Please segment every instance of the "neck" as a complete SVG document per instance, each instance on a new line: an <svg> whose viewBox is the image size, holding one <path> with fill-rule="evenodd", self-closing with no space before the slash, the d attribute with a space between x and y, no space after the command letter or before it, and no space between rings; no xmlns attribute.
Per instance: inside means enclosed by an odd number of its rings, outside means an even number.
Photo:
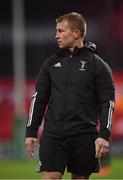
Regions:
<svg viewBox="0 0 123 180"><path fill-rule="evenodd" d="M72 53L74 51L75 47L82 48L84 45L82 38L81 41L79 41L75 43L74 44L73 46L69 48L69 51Z"/></svg>

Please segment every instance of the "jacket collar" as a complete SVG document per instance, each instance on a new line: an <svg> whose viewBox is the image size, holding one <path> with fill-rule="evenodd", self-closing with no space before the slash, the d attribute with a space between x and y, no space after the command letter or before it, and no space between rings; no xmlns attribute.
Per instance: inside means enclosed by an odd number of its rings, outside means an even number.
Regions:
<svg viewBox="0 0 123 180"><path fill-rule="evenodd" d="M83 51L84 47L81 48L75 47L73 52L72 53L69 51L70 50L65 48L60 50L58 54L58 55L63 56L71 56L69 55L75 56L79 54Z"/></svg>
<svg viewBox="0 0 123 180"><path fill-rule="evenodd" d="M78 55L84 51L87 50L88 52L88 50L94 53L98 54L98 50L99 51L96 46L96 45L91 42L84 41L84 46L80 48L76 47L75 47L73 52L72 53L68 50L70 49L64 48L65 49L60 49L57 54L58 56L62 56L62 57L66 56L70 56L70 55L74 56Z"/></svg>

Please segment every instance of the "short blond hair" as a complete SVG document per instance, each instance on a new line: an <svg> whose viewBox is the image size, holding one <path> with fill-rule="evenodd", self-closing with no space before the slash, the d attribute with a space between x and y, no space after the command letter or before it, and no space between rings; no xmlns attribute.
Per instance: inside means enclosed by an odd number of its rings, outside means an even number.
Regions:
<svg viewBox="0 0 123 180"><path fill-rule="evenodd" d="M65 20L69 22L67 23L69 23L72 30L77 29L79 29L81 33L81 37L84 37L85 36L87 27L86 22L84 18L81 14L74 12L66 14L65 14L56 19L56 22L59 23Z"/></svg>

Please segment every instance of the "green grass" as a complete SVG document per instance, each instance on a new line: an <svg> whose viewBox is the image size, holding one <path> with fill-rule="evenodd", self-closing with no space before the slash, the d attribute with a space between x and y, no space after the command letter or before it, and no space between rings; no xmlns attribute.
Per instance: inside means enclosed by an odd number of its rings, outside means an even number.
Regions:
<svg viewBox="0 0 123 180"><path fill-rule="evenodd" d="M4 160L6 161L0 161L0 179L41 179L41 177L40 173L36 173L35 170L37 163L37 161L33 160L24 160L8 161ZM111 172L110 174L106 176L102 176L98 177L93 175L89 178L92 179L123 179L123 158L113 158L111 162ZM63 179L70 179L70 175L69 173L65 173Z"/></svg>

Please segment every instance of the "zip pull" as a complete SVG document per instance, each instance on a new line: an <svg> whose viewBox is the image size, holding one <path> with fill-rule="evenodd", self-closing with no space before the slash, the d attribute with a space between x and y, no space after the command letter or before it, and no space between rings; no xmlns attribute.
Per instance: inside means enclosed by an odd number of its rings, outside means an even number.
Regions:
<svg viewBox="0 0 123 180"><path fill-rule="evenodd" d="M72 58L72 54L71 53L70 58Z"/></svg>

